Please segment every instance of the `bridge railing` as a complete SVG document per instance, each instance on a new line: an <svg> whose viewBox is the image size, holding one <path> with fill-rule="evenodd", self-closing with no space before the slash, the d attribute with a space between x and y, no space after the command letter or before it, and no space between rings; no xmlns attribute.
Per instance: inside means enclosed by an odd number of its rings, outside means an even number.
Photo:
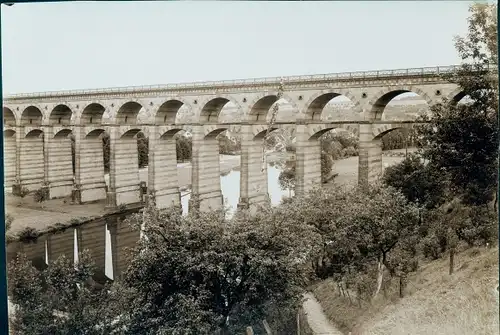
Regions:
<svg viewBox="0 0 500 335"><path fill-rule="evenodd" d="M198 82L158 85L151 85L120 87L94 89L74 90L56 91L25 93L6 95L5 100L12 99L39 97L48 97L67 96L84 95L103 94L160 91L186 89L209 88L214 88L222 86L245 86L254 85L277 84L281 81L288 82L295 82L300 81L304 82L311 81L332 81L350 78L355 79L367 79L381 77L391 77L421 75L437 75L451 73L460 67L457 65L452 65L448 66L428 67L386 70L364 71L349 72L314 75L306 75L279 77L267 77L246 79L228 80ZM490 70L497 71L497 66L490 66Z"/></svg>

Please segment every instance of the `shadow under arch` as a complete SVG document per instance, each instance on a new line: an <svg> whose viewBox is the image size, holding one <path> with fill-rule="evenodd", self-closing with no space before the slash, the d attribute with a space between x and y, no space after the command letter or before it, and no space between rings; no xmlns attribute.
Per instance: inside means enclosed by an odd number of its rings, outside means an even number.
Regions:
<svg viewBox="0 0 500 335"><path fill-rule="evenodd" d="M265 93L267 94L262 94L255 98L250 104L250 110L248 116L248 121L258 123L266 123L269 116L274 105L278 103L278 107L286 104L290 105L292 110L292 114L294 114L293 111L298 112L297 106L292 98L285 94L283 94L281 98L278 99L277 92L276 94L272 93ZM278 116L280 112L278 109ZM292 121L295 122L295 120Z"/></svg>
<svg viewBox="0 0 500 335"><path fill-rule="evenodd" d="M43 118L43 114L40 109L34 106L28 106L28 107L24 109L21 115L21 125L28 126L41 126L42 124Z"/></svg>
<svg viewBox="0 0 500 335"><path fill-rule="evenodd" d="M10 126L14 126L17 124L17 120L15 114L11 109L7 107L3 107L3 115L4 125Z"/></svg>
<svg viewBox="0 0 500 335"><path fill-rule="evenodd" d="M54 134L54 138L61 139L67 138L71 133L72 135L72 130L70 129L63 129Z"/></svg>
<svg viewBox="0 0 500 335"><path fill-rule="evenodd" d="M138 133L143 131L139 128L135 128L127 131L119 137L121 138L119 139L131 139L137 136Z"/></svg>
<svg viewBox="0 0 500 335"><path fill-rule="evenodd" d="M179 133L185 129L179 128L175 128L167 131L160 135L159 139L162 140L173 140L175 135Z"/></svg>
<svg viewBox="0 0 500 335"><path fill-rule="evenodd" d="M166 101L162 103L156 112L155 116L155 120L156 124L175 124L176 122L179 111L182 107L190 107L185 102L178 99L173 98Z"/></svg>
<svg viewBox="0 0 500 335"><path fill-rule="evenodd" d="M80 124L82 125L97 124L102 124L102 118L106 109L103 105L99 103L93 102L88 105L83 109L82 114L80 118Z"/></svg>
<svg viewBox="0 0 500 335"><path fill-rule="evenodd" d="M50 113L49 118L49 124L51 125L55 125L59 124L68 125L71 123L71 118L73 113L72 111L67 105L63 104L58 104L60 105L55 106Z"/></svg>
<svg viewBox="0 0 500 335"><path fill-rule="evenodd" d="M230 97L226 97L220 96L211 99L205 103L200 112L199 119L199 123L219 123L219 118L223 108L229 104L234 105L239 111L239 105Z"/></svg>
<svg viewBox="0 0 500 335"><path fill-rule="evenodd" d="M128 101L123 104L119 109L116 115L116 123L124 125L126 124L133 125L137 124L137 118L140 111L143 107L140 103L133 101Z"/></svg>
<svg viewBox="0 0 500 335"><path fill-rule="evenodd" d="M39 129L34 129L30 131L25 135L25 138L39 138L43 136L43 131Z"/></svg>
<svg viewBox="0 0 500 335"><path fill-rule="evenodd" d="M312 96L306 104L304 112L305 118L308 120L321 120L325 117L323 114L326 106L330 104L335 100L345 100L345 103L349 103L353 105L352 108L355 111L360 104L357 100L351 93L332 90L320 92Z"/></svg>

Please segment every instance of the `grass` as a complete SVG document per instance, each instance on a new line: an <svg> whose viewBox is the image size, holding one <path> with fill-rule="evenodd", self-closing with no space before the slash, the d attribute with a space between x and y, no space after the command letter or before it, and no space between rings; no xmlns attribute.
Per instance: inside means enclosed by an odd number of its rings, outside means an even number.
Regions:
<svg viewBox="0 0 500 335"><path fill-rule="evenodd" d="M373 304L363 303L360 307L356 301L350 302L348 298L339 295L336 282L328 280L316 285L314 293L328 316L344 333L352 332L352 335L416 335L423 334L456 335L475 334L499 334L498 283L498 248L472 248L457 254L455 258L455 274L448 276L448 257L421 265L420 269L409 277L405 299L398 298L398 282L395 278L387 282L386 292L380 294Z"/></svg>

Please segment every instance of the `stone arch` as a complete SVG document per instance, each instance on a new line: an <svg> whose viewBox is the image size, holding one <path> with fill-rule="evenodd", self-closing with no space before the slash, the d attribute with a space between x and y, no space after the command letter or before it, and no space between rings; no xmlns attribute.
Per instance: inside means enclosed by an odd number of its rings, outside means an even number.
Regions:
<svg viewBox="0 0 500 335"><path fill-rule="evenodd" d="M392 99L401 94L406 93L414 93L419 95L423 99L427 102L428 106L432 106L433 102L432 98L426 93L422 90L416 87L408 86L398 86L396 87L389 87L384 89L380 91L370 100L368 104L369 110L367 111L368 115L364 115L370 120L381 120L384 110L386 106Z"/></svg>
<svg viewBox="0 0 500 335"><path fill-rule="evenodd" d="M106 133L106 130L102 128L98 128L90 131L85 135L85 138L97 138L103 134Z"/></svg>
<svg viewBox="0 0 500 335"><path fill-rule="evenodd" d="M137 124L137 121L139 113L143 107L139 102L135 101L128 101L121 105L116 114L116 122L121 125L129 124L129 125L133 124Z"/></svg>
<svg viewBox="0 0 500 335"><path fill-rule="evenodd" d="M205 136L203 137L206 139L215 139L218 135L227 130L228 130L229 127L222 127L216 126L213 126L206 128L204 131Z"/></svg>
<svg viewBox="0 0 500 335"><path fill-rule="evenodd" d="M175 124L176 122L177 115L180 109L184 106L187 106L190 110L191 107L184 99L180 98L169 98L161 103L157 110L155 114L155 120L156 124Z"/></svg>
<svg viewBox="0 0 500 335"><path fill-rule="evenodd" d="M452 91L446 98L447 100L453 104L454 104L458 103L461 99L465 97L466 95L462 88L460 87L458 87Z"/></svg>
<svg viewBox="0 0 500 335"><path fill-rule="evenodd" d="M262 125L257 125L252 129L253 139L254 140L260 140L264 139L266 133L268 129L268 126ZM269 131L270 133L280 128L278 127L271 127Z"/></svg>
<svg viewBox="0 0 500 335"><path fill-rule="evenodd" d="M103 105L97 102L92 102L85 106L83 110L79 121L81 125L100 124L102 124L102 119L106 109Z"/></svg>
<svg viewBox="0 0 500 335"><path fill-rule="evenodd" d="M260 122L265 123L267 119L270 109L274 103L278 101L277 92L265 92L259 94L252 99L249 104L250 108L249 107L248 121L255 122ZM290 104L291 104L294 111L299 112L299 109L294 99L286 94L282 94L284 95L280 98L286 100ZM295 122L295 120L292 121Z"/></svg>
<svg viewBox="0 0 500 335"><path fill-rule="evenodd" d="M120 137L121 138L130 138L128 139L135 137L138 133L142 131L141 129L137 128L133 128L124 132Z"/></svg>
<svg viewBox="0 0 500 335"><path fill-rule="evenodd" d="M43 136L43 131L40 129L31 129L25 136L25 138L38 138L42 136Z"/></svg>
<svg viewBox="0 0 500 335"><path fill-rule="evenodd" d="M395 124L384 124L374 128L372 133L373 133L374 140L380 139L385 135L397 129L409 129L413 128L414 124L410 123L397 123Z"/></svg>
<svg viewBox="0 0 500 335"><path fill-rule="evenodd" d="M52 125L56 125L60 124L65 125L69 125L71 122L72 115L73 113L71 109L71 108L64 104L58 104L58 105L54 107L50 113L49 118L49 124Z"/></svg>
<svg viewBox="0 0 500 335"><path fill-rule="evenodd" d="M41 126L43 121L43 114L39 108L32 105L30 105L24 109L21 115L21 125L28 126Z"/></svg>
<svg viewBox="0 0 500 335"><path fill-rule="evenodd" d="M68 128L62 128L64 129L60 129L57 133L54 134L54 138L58 138L62 139L63 138L67 138L72 132L72 130Z"/></svg>
<svg viewBox="0 0 500 335"><path fill-rule="evenodd" d="M7 107L3 107L3 114L4 126L15 126L17 123L17 119L15 114L11 109Z"/></svg>
<svg viewBox="0 0 500 335"><path fill-rule="evenodd" d="M16 133L16 131L12 129L5 129L4 132L4 138L8 138L15 137Z"/></svg>
<svg viewBox="0 0 500 335"><path fill-rule="evenodd" d="M240 105L232 97L226 96L214 96L216 97L209 98L207 102L206 101L200 111L198 119L200 123L207 123L212 122L219 123L219 116L223 108L230 102L235 105L238 111L241 111Z"/></svg>
<svg viewBox="0 0 500 335"><path fill-rule="evenodd" d="M172 140L175 135L181 131L185 130L181 128L174 128L166 131L161 134L160 135L160 140Z"/></svg>
<svg viewBox="0 0 500 335"><path fill-rule="evenodd" d="M348 98L354 105L353 109L355 111L359 108L360 104L359 100L353 95L349 92L341 90L322 90L309 98L301 115L304 115L304 118L308 120L321 120L322 113L326 105L333 99L340 96L344 96Z"/></svg>

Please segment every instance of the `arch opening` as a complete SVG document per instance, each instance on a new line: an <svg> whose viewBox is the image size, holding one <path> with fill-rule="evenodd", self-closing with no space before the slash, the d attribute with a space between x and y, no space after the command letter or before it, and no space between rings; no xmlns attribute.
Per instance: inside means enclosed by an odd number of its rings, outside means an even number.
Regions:
<svg viewBox="0 0 500 335"><path fill-rule="evenodd" d="M67 138L71 133L72 135L72 130L70 129L63 129L59 131L54 135L54 138L62 139L63 138Z"/></svg>
<svg viewBox="0 0 500 335"><path fill-rule="evenodd" d="M374 120L395 121L409 121L417 119L421 115L425 114L429 112L429 100L421 94L405 89L400 89L386 93L380 97L372 104L372 108L370 116L370 119Z"/></svg>
<svg viewBox="0 0 500 335"><path fill-rule="evenodd" d="M178 114L180 110L184 105L184 103L178 100L170 100L163 103L159 108L156 114L155 120L157 124L176 124Z"/></svg>
<svg viewBox="0 0 500 335"><path fill-rule="evenodd" d="M25 126L41 126L42 124L43 116L42 112L36 107L34 106L28 106L22 113L21 120L21 124Z"/></svg>
<svg viewBox="0 0 500 335"><path fill-rule="evenodd" d="M43 137L43 131L39 129L34 129L27 133L25 137L28 138L38 138Z"/></svg>
<svg viewBox="0 0 500 335"><path fill-rule="evenodd" d="M325 93L313 99L307 107L305 114L307 119L312 120L345 120L352 119L353 109L355 106L354 102L346 96L335 92L328 92L330 93Z"/></svg>
<svg viewBox="0 0 500 335"><path fill-rule="evenodd" d="M170 140L174 139L174 136L180 132L181 132L184 130L180 128L174 128L176 129L171 129L160 135L160 140Z"/></svg>
<svg viewBox="0 0 500 335"><path fill-rule="evenodd" d="M16 131L11 129L8 129L4 130L4 138L8 138L15 137L16 133Z"/></svg>
<svg viewBox="0 0 500 335"><path fill-rule="evenodd" d="M291 102L285 98L278 99L277 95L268 95L263 97L258 100L251 106L249 114L249 120L253 122L260 123L265 123L270 121L274 111L276 107L278 110L275 121L280 122L288 121L289 122L295 122L296 118L295 112L297 112Z"/></svg>
<svg viewBox="0 0 500 335"><path fill-rule="evenodd" d="M228 128L218 128L213 130L206 135L205 134L205 139L213 139L217 138L220 134L228 130Z"/></svg>
<svg viewBox="0 0 500 335"><path fill-rule="evenodd" d="M69 125L71 123L72 111L69 107L63 104L58 104L51 112L49 118L49 123L52 125L61 124L65 125Z"/></svg>
<svg viewBox="0 0 500 335"><path fill-rule="evenodd" d="M141 129L134 128L136 129L131 129L125 132L120 138L132 138L137 136L141 131Z"/></svg>
<svg viewBox="0 0 500 335"><path fill-rule="evenodd" d="M127 102L121 106L117 113L116 119L118 124L137 124L137 117L142 107L139 103L132 101L128 102Z"/></svg>
<svg viewBox="0 0 500 335"><path fill-rule="evenodd" d="M205 123L218 123L219 121L220 115L225 106L231 103L234 107L234 104L227 98L221 97L217 97L207 102L203 107L200 114L200 122Z"/></svg>
<svg viewBox="0 0 500 335"><path fill-rule="evenodd" d="M3 107L3 115L4 125L9 126L15 126L16 124L16 118L14 112L10 109L6 107Z"/></svg>
<svg viewBox="0 0 500 335"><path fill-rule="evenodd" d="M84 125L93 124L101 124L102 122L102 118L105 111L105 107L98 103L92 103L87 106L84 109L82 113L80 123Z"/></svg>

